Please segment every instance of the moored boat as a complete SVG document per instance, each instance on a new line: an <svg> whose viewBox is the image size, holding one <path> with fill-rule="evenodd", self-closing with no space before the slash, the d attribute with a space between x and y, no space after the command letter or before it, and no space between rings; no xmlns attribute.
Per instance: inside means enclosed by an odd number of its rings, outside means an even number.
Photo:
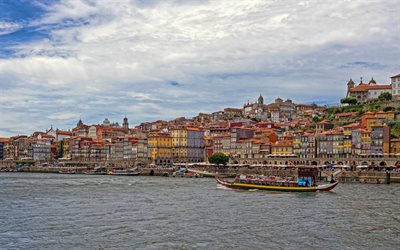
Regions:
<svg viewBox="0 0 400 250"><path fill-rule="evenodd" d="M108 170L107 173L109 175L127 176L136 176L140 175L140 172L138 171L133 171L122 169L111 169L113 170Z"/></svg>
<svg viewBox="0 0 400 250"><path fill-rule="evenodd" d="M330 191L338 185L338 181L332 181L332 183L325 184L321 185L317 185L316 182L318 171L316 168L298 168L298 175L297 179L293 177L285 178L274 177L256 176L252 176L240 175L236 177L233 181L228 181L220 178L216 178L217 183L224 186L232 189L251 190L263 190L274 191L297 192L317 192Z"/></svg>

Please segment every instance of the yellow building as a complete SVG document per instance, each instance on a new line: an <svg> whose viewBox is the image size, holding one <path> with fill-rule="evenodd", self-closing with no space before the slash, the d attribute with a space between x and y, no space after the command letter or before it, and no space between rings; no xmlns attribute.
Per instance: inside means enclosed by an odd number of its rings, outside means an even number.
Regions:
<svg viewBox="0 0 400 250"><path fill-rule="evenodd" d="M392 139L390 143L390 154L393 156L400 156L400 139Z"/></svg>
<svg viewBox="0 0 400 250"><path fill-rule="evenodd" d="M369 130L371 130L372 126L374 126L389 122L395 120L396 116L395 112L391 111L387 112L381 111L377 112L367 112L362 115L361 120L361 125L365 128Z"/></svg>
<svg viewBox="0 0 400 250"><path fill-rule="evenodd" d="M148 136L148 149L149 155L154 163L157 164L164 165L168 165L172 164L172 138L170 134L166 133L157 132L155 133L150 133Z"/></svg>
<svg viewBox="0 0 400 250"><path fill-rule="evenodd" d="M188 132L186 128L174 128L171 133L172 137L172 155L175 162L182 162L187 156L188 151L187 148L188 143L187 139L188 135Z"/></svg>
<svg viewBox="0 0 400 250"><path fill-rule="evenodd" d="M352 153L352 131L356 129L361 125L357 123L353 123L345 126L343 126L343 152L345 155L345 157L349 157Z"/></svg>
<svg viewBox="0 0 400 250"><path fill-rule="evenodd" d="M63 156L61 157L66 158L71 158L70 147L70 137L67 137L63 139L63 144L62 142L63 150Z"/></svg>
<svg viewBox="0 0 400 250"><path fill-rule="evenodd" d="M361 135L361 154L364 155L370 155L371 151L371 132L368 130L362 130Z"/></svg>
<svg viewBox="0 0 400 250"><path fill-rule="evenodd" d="M172 155L175 162L185 163L187 162L191 163L200 162L204 161L204 150L205 146L204 137L204 132L198 128L188 127L176 127L178 128L173 128L171 133L172 139Z"/></svg>
<svg viewBox="0 0 400 250"><path fill-rule="evenodd" d="M293 155L293 142L289 140L285 140L287 141L278 141L271 145L271 152L273 155L284 156Z"/></svg>

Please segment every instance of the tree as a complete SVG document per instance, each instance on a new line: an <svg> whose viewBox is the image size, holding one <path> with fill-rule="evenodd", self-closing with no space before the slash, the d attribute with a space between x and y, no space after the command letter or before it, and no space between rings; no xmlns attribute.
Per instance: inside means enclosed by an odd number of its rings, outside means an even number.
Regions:
<svg viewBox="0 0 400 250"><path fill-rule="evenodd" d="M60 141L59 147L58 158L63 158L64 152L64 146L63 148L64 144L64 141Z"/></svg>
<svg viewBox="0 0 400 250"><path fill-rule="evenodd" d="M384 112L393 111L395 110L395 108L390 106L388 106L383 109Z"/></svg>
<svg viewBox="0 0 400 250"><path fill-rule="evenodd" d="M392 98L392 94L388 92L384 92L380 94L378 98L380 100L391 100Z"/></svg>
<svg viewBox="0 0 400 250"><path fill-rule="evenodd" d="M347 98L342 98L341 101L342 104L346 104L353 105L357 104L357 99L354 97L345 97Z"/></svg>
<svg viewBox="0 0 400 250"><path fill-rule="evenodd" d="M215 154L214 154L208 158L209 162L214 164L221 165L219 164L225 165L229 161L229 157L222 153L217 153Z"/></svg>

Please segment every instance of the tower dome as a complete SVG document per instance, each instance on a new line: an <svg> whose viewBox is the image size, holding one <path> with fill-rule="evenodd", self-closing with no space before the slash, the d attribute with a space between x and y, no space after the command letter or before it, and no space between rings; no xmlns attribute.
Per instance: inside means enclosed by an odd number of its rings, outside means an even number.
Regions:
<svg viewBox="0 0 400 250"><path fill-rule="evenodd" d="M103 125L106 126L110 126L110 122L108 118L105 118L103 122Z"/></svg>
<svg viewBox="0 0 400 250"><path fill-rule="evenodd" d="M369 82L369 85L376 85L376 82L373 78L372 76L372 78Z"/></svg>

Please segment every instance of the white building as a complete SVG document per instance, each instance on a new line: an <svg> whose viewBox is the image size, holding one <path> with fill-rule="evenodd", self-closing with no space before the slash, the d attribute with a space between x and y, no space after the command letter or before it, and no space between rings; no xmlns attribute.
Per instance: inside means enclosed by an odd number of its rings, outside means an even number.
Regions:
<svg viewBox="0 0 400 250"><path fill-rule="evenodd" d="M378 99L378 98L381 94L385 92L389 92L390 93L392 89L392 85L377 85L375 80L373 78L368 82L370 83L363 83L361 77L361 82L356 86L352 79L347 83L348 89L347 93L347 97L353 97L357 99L358 103L362 103L373 100Z"/></svg>
<svg viewBox="0 0 400 250"><path fill-rule="evenodd" d="M400 100L400 74L398 74L396 75L391 77L392 91L393 100Z"/></svg>

